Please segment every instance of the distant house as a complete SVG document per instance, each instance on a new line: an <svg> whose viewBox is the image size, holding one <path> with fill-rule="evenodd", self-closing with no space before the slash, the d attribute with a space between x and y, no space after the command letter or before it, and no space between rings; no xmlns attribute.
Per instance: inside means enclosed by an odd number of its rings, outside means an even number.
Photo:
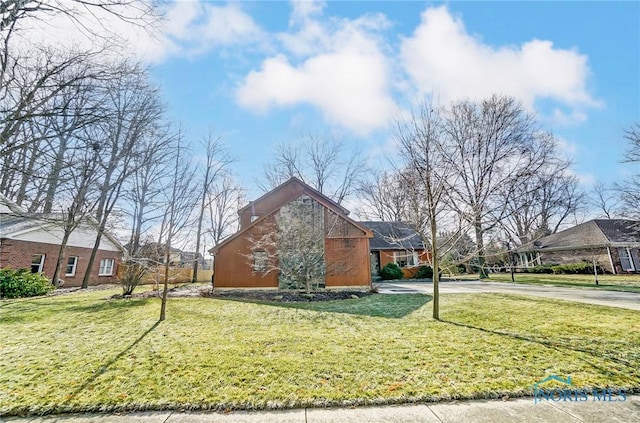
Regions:
<svg viewBox="0 0 640 423"><path fill-rule="evenodd" d="M49 277L53 277L63 234L63 230L58 223L61 219L60 214L26 213L2 196L0 200L0 267L26 268L35 273L39 272ZM59 278L63 280L65 287L81 285L97 234L97 226L94 220L87 219L72 232L65 250L65 258ZM123 254L123 247L110 234L105 233L102 238L95 262L91 272L90 281L92 285L117 282L117 270Z"/></svg>
<svg viewBox="0 0 640 423"><path fill-rule="evenodd" d="M169 265L173 268L192 268L197 257L199 269L206 270L210 268L208 263L204 258L204 256L200 253L181 251L183 250L173 247L171 247L169 258ZM166 259L166 244L160 244L156 242L150 242L141 246L138 254L140 257L148 259L152 264L159 265L164 264Z"/></svg>
<svg viewBox="0 0 640 423"><path fill-rule="evenodd" d="M540 264L566 264L584 261L590 262L594 261L607 271L614 274L634 272L640 272L640 221L620 219L596 219L578 225L560 232L547 236L518 248L518 266L530 267Z"/></svg>
<svg viewBox="0 0 640 423"><path fill-rule="evenodd" d="M369 242L370 254L370 262L372 277L378 277L381 268L391 262L396 263L403 271L406 278L415 276L418 266L426 263L430 261L430 256L419 234L405 223L399 222L367 221L361 221L361 225L368 228L372 232L374 236Z"/></svg>
<svg viewBox="0 0 640 423"><path fill-rule="evenodd" d="M275 249L258 247L252 240L256 236L280 230L277 226L278 216L285 215L300 204L313 211L313 225L321 231L322 264L326 270L322 287L339 287L368 286L371 282L369 259L369 240L373 235L370 230L348 217L349 211L295 177L291 179L239 210L240 228L238 232L208 251L214 255L214 287L219 288L277 288L287 286L281 272L271 271L264 265L270 260L279 261L284 260Z"/></svg>

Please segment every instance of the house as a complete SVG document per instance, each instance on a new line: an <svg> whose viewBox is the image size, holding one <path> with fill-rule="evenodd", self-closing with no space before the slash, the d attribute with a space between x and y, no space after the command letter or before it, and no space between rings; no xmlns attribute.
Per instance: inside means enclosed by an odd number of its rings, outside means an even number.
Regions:
<svg viewBox="0 0 640 423"><path fill-rule="evenodd" d="M205 270L209 269L208 261L206 261L201 253L189 252L173 247L170 248L169 264L171 268L192 268L197 257L199 269ZM149 242L140 247L138 255L149 260L152 263L159 265L164 264L166 259L166 244L156 243L158 242Z"/></svg>
<svg viewBox="0 0 640 423"><path fill-rule="evenodd" d="M63 234L63 230L58 223L63 216L56 214L26 213L5 198L0 196L0 268L6 267L31 269L33 273L39 272L49 277L54 273ZM92 219L86 219L71 234L65 250L65 257L59 279L63 280L65 287L81 286L91 253L97 234L97 223ZM104 233L90 277L90 284L117 283L117 270L123 254L123 247L110 234Z"/></svg>
<svg viewBox="0 0 640 423"><path fill-rule="evenodd" d="M378 277L380 269L389 263L394 262L402 269L405 278L410 278L415 276L419 265L430 262L430 256L424 245L423 241L418 233L407 224L400 222L366 221L360 222L360 224L373 232L374 236L369 242L370 250L370 261L372 276L374 279Z"/></svg>
<svg viewBox="0 0 640 423"><path fill-rule="evenodd" d="M584 261L595 262L609 272L615 274L631 272L640 272L640 221L620 219L595 219L542 238L517 249L519 266L530 267L540 264L566 264Z"/></svg>
<svg viewBox="0 0 640 423"><path fill-rule="evenodd" d="M278 271L277 267L301 265L300 247L303 243L317 252L313 257L324 270L319 286L328 288L369 286L371 282L369 259L369 239L373 236L372 231L348 217L349 211L297 178L292 178L239 210L240 228L237 233L229 237L209 251L214 257L214 287L219 288L285 288L290 285L283 271ZM293 216L300 210L304 211L307 232L320 234L316 242L308 244L303 228L297 233L282 223L285 218ZM258 241L272 235L286 233L301 237L298 244L286 248L271 246ZM297 244L294 237L291 244ZM267 264L276 263L275 267Z"/></svg>

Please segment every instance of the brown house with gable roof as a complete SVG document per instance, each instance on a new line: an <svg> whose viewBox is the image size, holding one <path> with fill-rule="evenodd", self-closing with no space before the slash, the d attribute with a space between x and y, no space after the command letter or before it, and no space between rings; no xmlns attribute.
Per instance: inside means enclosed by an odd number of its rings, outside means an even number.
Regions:
<svg viewBox="0 0 640 423"><path fill-rule="evenodd" d="M258 264L268 260L281 260L274 248L267 249L256 247L255 239L277 229L278 216L286 212L295 204L303 204L314 212L314 223L324 234L321 247L323 264L326 271L322 285L328 288L334 287L362 287L371 285L371 278L369 256L369 238L373 238L373 233L367 228L348 217L349 211L326 196L294 177L239 210L240 222L240 230L209 251L214 257L214 288L277 288L283 286L280 273L262 267Z"/></svg>

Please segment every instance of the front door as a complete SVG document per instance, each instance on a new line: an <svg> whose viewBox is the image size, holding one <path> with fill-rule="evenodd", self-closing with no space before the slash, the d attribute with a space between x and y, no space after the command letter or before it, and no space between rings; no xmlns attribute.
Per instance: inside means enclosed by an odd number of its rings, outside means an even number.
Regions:
<svg viewBox="0 0 640 423"><path fill-rule="evenodd" d="M380 252L378 251L374 251L370 253L370 260L371 272L373 279L377 279L379 277L380 267Z"/></svg>

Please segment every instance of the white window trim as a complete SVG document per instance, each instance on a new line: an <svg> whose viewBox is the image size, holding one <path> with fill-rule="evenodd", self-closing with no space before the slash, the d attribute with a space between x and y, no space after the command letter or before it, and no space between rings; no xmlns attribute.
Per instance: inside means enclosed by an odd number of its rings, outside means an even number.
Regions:
<svg viewBox="0 0 640 423"><path fill-rule="evenodd" d="M67 264L65 270L65 276L73 276L75 275L77 266L78 258L77 256L69 256L67 259ZM67 273L66 270L68 268L69 264L69 260L73 258L74 260L73 266L72 270L73 269L71 273Z"/></svg>
<svg viewBox="0 0 640 423"><path fill-rule="evenodd" d="M33 256L36 255L40 255L40 261L37 274L38 273L42 273L44 265L46 255L44 254L33 254L32 257L31 268L35 264L33 261Z"/></svg>
<svg viewBox="0 0 640 423"><path fill-rule="evenodd" d="M115 263L115 260L111 258L107 258L109 259L101 259L100 264L98 276L113 276L113 271ZM109 273L106 273L107 269L106 263L108 262L112 263L111 264L108 268ZM105 263L105 266L103 266L103 263Z"/></svg>

